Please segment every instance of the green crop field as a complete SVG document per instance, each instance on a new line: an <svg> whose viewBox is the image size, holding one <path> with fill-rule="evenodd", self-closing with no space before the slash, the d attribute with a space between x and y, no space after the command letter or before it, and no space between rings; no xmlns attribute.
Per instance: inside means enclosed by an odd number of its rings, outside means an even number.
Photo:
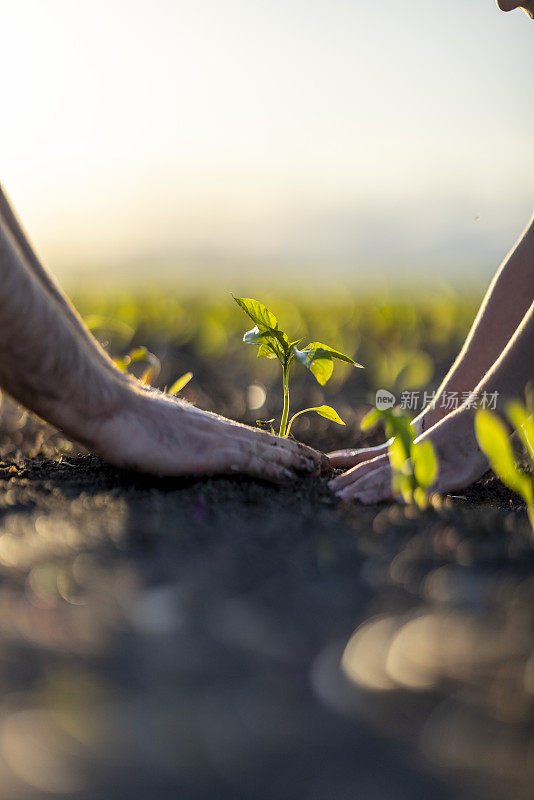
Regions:
<svg viewBox="0 0 534 800"><path fill-rule="evenodd" d="M262 292L257 294L276 314L282 328L289 329L296 338L324 341L348 354L364 366L365 370L355 370L349 365L338 362L328 386L320 387L306 371L295 370L292 379L292 392L297 406L334 402L349 427L338 430L323 420L302 418L295 427L294 436L324 447L341 445L348 437L356 435L362 407L371 402L377 389L387 389L395 393L436 386L456 356L474 317L480 298L473 293L465 297L448 287L432 296L352 296L347 292L323 296L319 291L288 295ZM241 343L246 324L230 293L200 294L181 297L179 291L118 291L110 292L85 292L72 296L75 304L93 332L113 357L121 357L135 347L145 346L161 360L161 372L153 383L160 388L171 385L178 376L192 370L193 378L181 395L200 406L252 424L259 418L266 419L279 416L281 406L279 368L271 361L256 358L256 352Z"/></svg>

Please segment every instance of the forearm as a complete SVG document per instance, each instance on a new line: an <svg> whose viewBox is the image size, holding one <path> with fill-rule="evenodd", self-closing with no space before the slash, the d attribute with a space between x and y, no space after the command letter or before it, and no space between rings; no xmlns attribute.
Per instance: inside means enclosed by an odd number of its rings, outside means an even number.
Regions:
<svg viewBox="0 0 534 800"><path fill-rule="evenodd" d="M425 430L447 413L446 406L441 406L439 401L446 393L457 392L459 397L464 393L472 390L498 359L519 326L534 298L534 218L516 245L497 272L487 292L466 340L459 355L436 393L438 400L435 408L427 408L419 418L425 416Z"/></svg>
<svg viewBox="0 0 534 800"><path fill-rule="evenodd" d="M17 246L27 265L32 271L46 290L55 295L58 300L63 304L64 296L52 277L44 268L40 262L27 237L12 207L2 186L0 184L0 218L9 231L16 242Z"/></svg>
<svg viewBox="0 0 534 800"><path fill-rule="evenodd" d="M534 300L513 335L499 357L479 383L474 388L474 396L479 401L485 395L495 395L497 409L501 411L505 410L506 403L512 398L521 398L524 394L528 383L534 379Z"/></svg>
<svg viewBox="0 0 534 800"><path fill-rule="evenodd" d="M78 331L78 335L86 340L94 355L102 364L105 369L113 371L114 366L111 360L102 348L98 345L81 318L52 275L41 262L34 250L14 211L2 186L0 184L0 226L2 222L9 232L17 247L20 255L25 265L39 283L44 291L55 301L61 312Z"/></svg>
<svg viewBox="0 0 534 800"><path fill-rule="evenodd" d="M59 301L46 290L26 265L24 256L10 231L0 223L0 383L5 390L21 403L76 439L90 445L101 421L117 410L131 382L112 366L105 366L97 344L79 335L78 323L65 315Z"/></svg>

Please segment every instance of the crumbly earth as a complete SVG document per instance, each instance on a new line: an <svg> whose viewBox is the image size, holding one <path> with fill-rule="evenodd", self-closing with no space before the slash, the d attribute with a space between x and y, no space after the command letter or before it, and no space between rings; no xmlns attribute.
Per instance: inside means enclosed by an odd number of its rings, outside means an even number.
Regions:
<svg viewBox="0 0 534 800"><path fill-rule="evenodd" d="M523 506L490 473L458 498L449 498L423 512L397 505L368 507L341 504L327 491L326 476L281 489L243 478L161 479L114 470L90 455L5 459L0 462L0 778L2 800L62 797L101 800L169 799L216 800L412 800L432 798L529 798L534 791L534 542Z"/></svg>

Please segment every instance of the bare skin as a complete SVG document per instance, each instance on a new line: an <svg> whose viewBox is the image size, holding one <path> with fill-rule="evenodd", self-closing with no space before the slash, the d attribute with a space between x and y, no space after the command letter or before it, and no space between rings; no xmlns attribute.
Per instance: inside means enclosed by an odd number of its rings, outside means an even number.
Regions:
<svg viewBox="0 0 534 800"><path fill-rule="evenodd" d="M0 191L0 385L19 402L114 465L165 475L241 473L279 483L289 483L299 474L317 474L329 464L326 457L311 449L201 410L154 390L146 389L119 371L90 333L53 278L34 253L4 193Z"/></svg>
<svg viewBox="0 0 534 800"><path fill-rule="evenodd" d="M422 441L428 437L435 446L440 463L440 474L434 490L440 492L462 489L482 474L488 466L478 447L473 430L474 411L465 405L451 413L438 399L456 391L460 397L467 392L498 391L501 399L522 394L528 381L534 377L532 358L534 347L532 328L532 303L534 296L534 218L497 272L488 290L462 350L437 391L438 402L425 408L411 423ZM387 455L387 442L377 447L336 451L329 454L331 466L350 470L331 482L329 487L343 499L357 498L365 502L375 502L391 497L391 472ZM505 12L520 8L534 19L534 1L497 0L498 7Z"/></svg>
<svg viewBox="0 0 534 800"><path fill-rule="evenodd" d="M470 392L484 377L498 359L524 317L534 296L534 216L529 225L497 272L486 294L470 331L460 353L436 392L438 399L456 391L460 398L464 392ZM388 442L378 447L337 451L329 454L332 466L339 468L350 468L387 453ZM438 401L435 406L429 405L414 419L413 424L416 432L423 433L449 414L446 406Z"/></svg>
<svg viewBox="0 0 534 800"><path fill-rule="evenodd" d="M507 12L519 8L523 10L528 16L534 19L534 0L528 0L528 3L523 0L520 2L515 2L515 0L497 0L497 4L499 8L503 11Z"/></svg>
<svg viewBox="0 0 534 800"><path fill-rule="evenodd" d="M480 477L489 466L478 446L474 432L474 420L475 410L466 402L460 408L443 418L422 434L416 441L430 440L434 446L439 463L439 476L431 491L444 493L464 488ZM489 394L498 392L497 410L502 409L508 399L522 395L529 380L533 377L534 329L534 300L517 329L498 359L473 390L479 398L485 391ZM357 499L365 503L371 503L392 498L391 481L391 470L386 453L359 464L330 483L331 488L342 500Z"/></svg>

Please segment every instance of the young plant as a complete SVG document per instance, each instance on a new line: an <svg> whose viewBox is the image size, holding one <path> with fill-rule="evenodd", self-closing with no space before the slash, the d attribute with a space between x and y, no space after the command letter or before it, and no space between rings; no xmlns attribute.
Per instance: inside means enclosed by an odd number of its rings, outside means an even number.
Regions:
<svg viewBox="0 0 534 800"><path fill-rule="evenodd" d="M168 395L173 396L177 395L190 381L194 374L190 371L185 373L181 376L172 384L170 388L164 390Z"/></svg>
<svg viewBox="0 0 534 800"><path fill-rule="evenodd" d="M388 448L389 459L392 470L392 489L395 494L401 494L406 503L416 503L421 510L427 506L429 489L436 479L438 468L438 464L432 443L428 440L421 442L413 441L417 435L412 425L410 416L403 412L399 407L384 410L372 409L363 419L361 423L361 431L367 431L380 421L384 420L386 435L391 441Z"/></svg>
<svg viewBox="0 0 534 800"><path fill-rule="evenodd" d="M159 359L144 346L133 349L123 357L113 359L116 366L123 372L128 372L128 368L133 364L144 360L147 364L139 380L144 385L150 385L159 375L161 368L161 363ZM181 376L173 383L171 387L164 390L167 394L173 396L179 393L192 378L194 373L188 372Z"/></svg>
<svg viewBox="0 0 534 800"><path fill-rule="evenodd" d="M320 385L325 386L333 371L333 360L337 359L351 364L356 367L362 367L350 357L320 342L314 342L301 349L297 347L301 340L290 341L286 333L280 330L276 317L265 305L253 299L233 297L236 302L254 323L255 327L245 333L243 337L244 343L258 345L258 358L278 359L282 368L283 400L283 408L279 432L279 437L288 438L294 420L305 413L313 411L317 414L341 425L345 424L333 408L326 405L303 409L289 418L290 399L289 384L289 377L292 364L297 361L310 370Z"/></svg>
<svg viewBox="0 0 534 800"><path fill-rule="evenodd" d="M500 417L486 409L482 409L477 412L475 419L475 431L479 445L486 456L493 470L506 486L518 494L525 500L527 511L531 525L534 531L534 417L520 401L515 400L508 403L506 411L507 418L519 436L525 448L530 466L530 475L523 471L515 460L508 429Z"/></svg>
<svg viewBox="0 0 534 800"><path fill-rule="evenodd" d="M113 359L116 366L123 372L128 372L128 368L133 364L139 362L146 362L147 366L144 370L140 378L140 382L145 385L151 384L157 377L161 369L161 363L159 359L144 346L140 346L133 349L123 357Z"/></svg>

